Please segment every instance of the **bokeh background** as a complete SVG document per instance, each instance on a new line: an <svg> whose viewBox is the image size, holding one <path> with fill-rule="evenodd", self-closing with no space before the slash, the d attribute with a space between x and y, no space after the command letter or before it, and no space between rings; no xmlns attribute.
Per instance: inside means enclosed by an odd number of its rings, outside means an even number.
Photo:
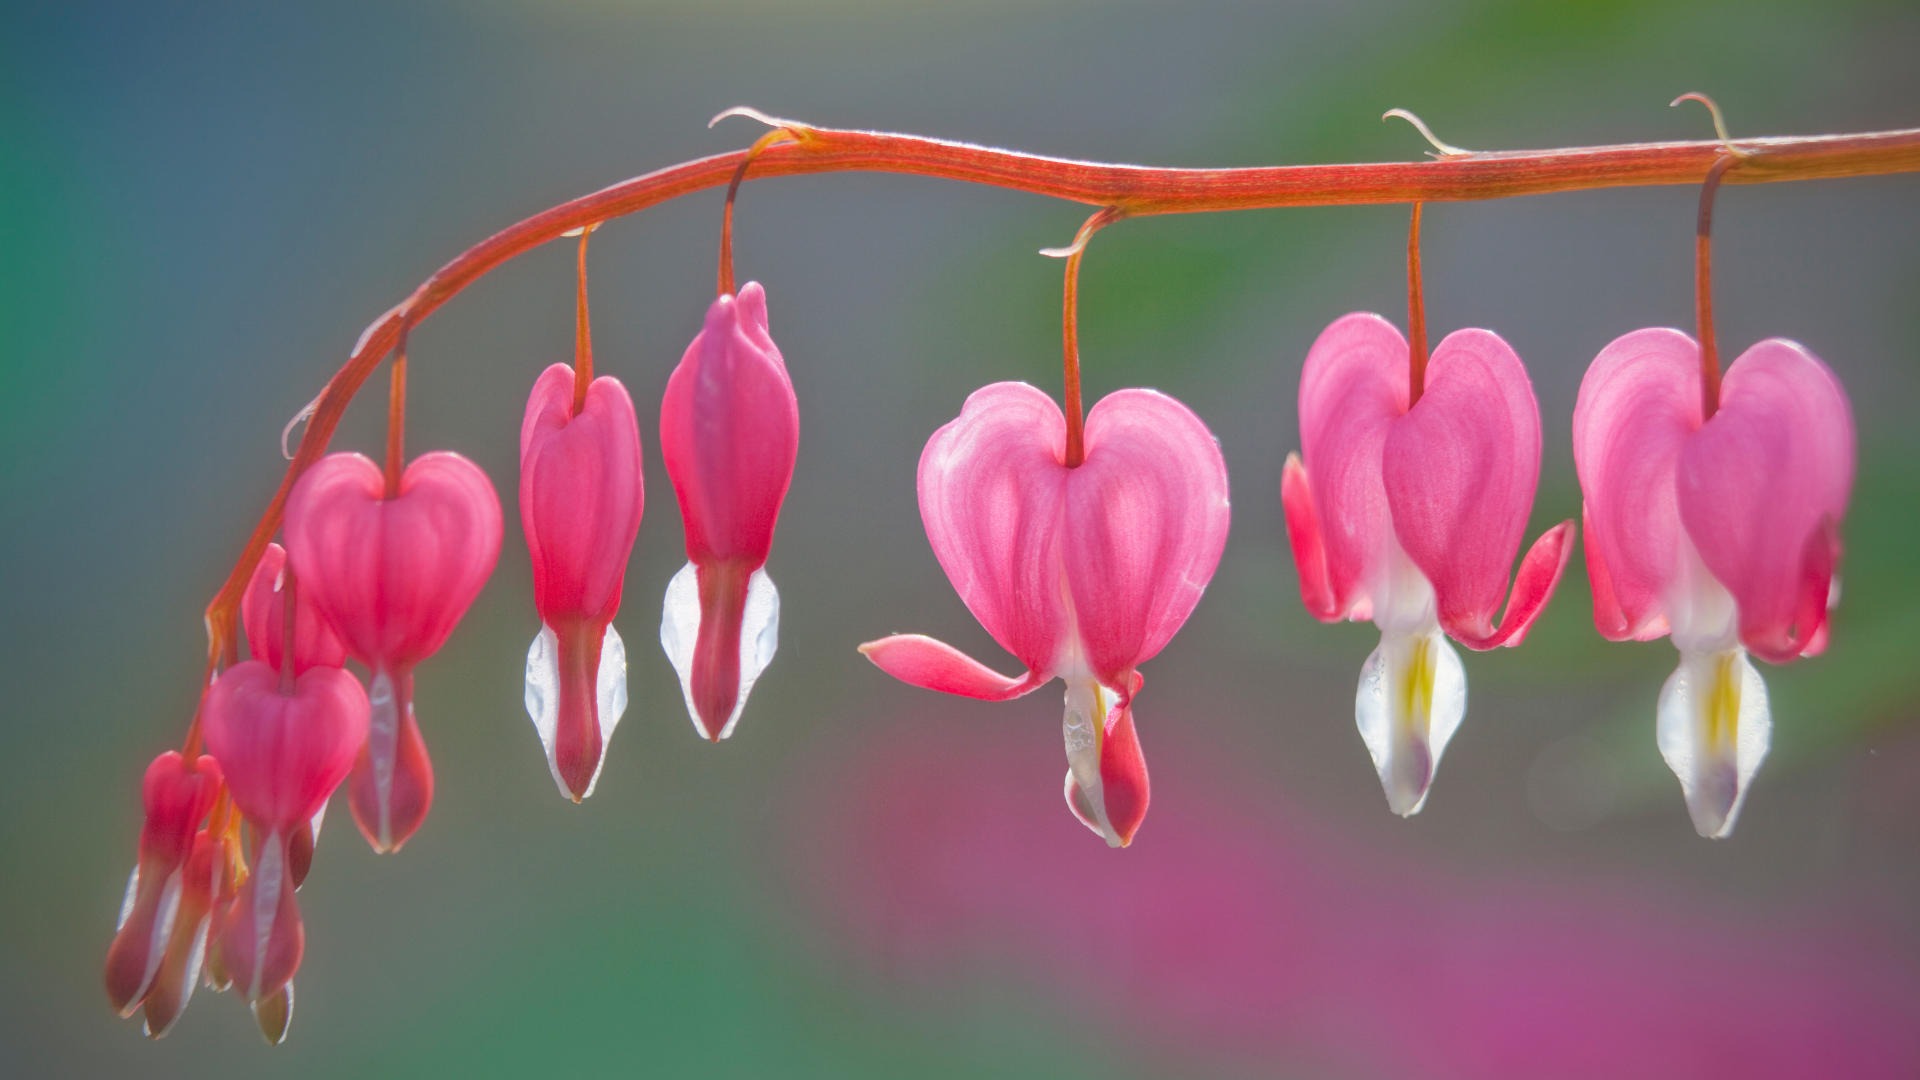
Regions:
<svg viewBox="0 0 1920 1080"><path fill-rule="evenodd" d="M203 649L198 614L280 474L278 435L369 321L460 248L549 203L673 161L745 145L757 128L705 119L742 102L826 125L892 128L1096 159L1216 165L1417 158L1425 145L1381 111L1413 107L1453 143L1487 149L1706 136L1706 114L1664 104L1687 89L1715 93L1738 134L1863 130L1920 124L1920 9L1904 2L1107 4L601 3L9 6L0 24L0 686L0 1075L395 1075L1460 1077L1920 1075L1920 570L1912 540L1920 520L1920 177L1728 188L1717 221L1718 314L1728 357L1765 335L1798 337L1827 359L1853 393L1862 456L1831 653L1766 675L1775 702L1776 742L1734 839L1698 840L1654 746L1652 706L1674 652L1599 640L1578 561L1524 648L1466 657L1473 705L1420 817L1390 816L1351 721L1352 686L1374 631L1317 625L1300 606L1276 498L1302 354L1322 325L1356 307L1403 315L1402 208L1301 210L1131 222L1103 234L1085 266L1082 325L1090 395L1150 384L1191 403L1221 437L1235 486L1235 528L1213 589L1150 674L1138 714L1157 799L1134 849L1109 853L1063 809L1055 691L999 707L939 698L880 676L852 648L890 630L921 630L996 656L942 578L920 531L912 480L920 444L982 382L1020 378L1057 390L1059 265L1034 252L1067 241L1086 211L1016 194L909 178L850 175L749 184L739 211L741 277L763 280L804 413L801 458L770 569L786 598L780 651L730 744L697 741L654 637L660 592L683 558L671 487L650 455L651 502L626 590L633 702L592 800L561 801L520 704L524 648L536 629L524 545L512 523L494 581L417 689L440 784L432 818L401 857L375 859L338 813L302 897L310 940L290 1043L269 1051L234 998L204 994L163 1043L110 1016L98 977L137 832L140 769L186 726ZM1425 243L1431 327L1496 327L1530 363L1549 437L1532 533L1579 510L1566 434L1580 373L1607 340L1644 324L1690 325L1692 189L1551 196L1430 210ZM518 418L534 373L571 349L571 244L554 245L495 273L414 333L410 446L459 448L486 467L512 510ZM661 388L710 298L720 197L710 192L604 228L592 248L599 362L632 387L651 456ZM337 446L378 447L379 393L351 415Z"/></svg>

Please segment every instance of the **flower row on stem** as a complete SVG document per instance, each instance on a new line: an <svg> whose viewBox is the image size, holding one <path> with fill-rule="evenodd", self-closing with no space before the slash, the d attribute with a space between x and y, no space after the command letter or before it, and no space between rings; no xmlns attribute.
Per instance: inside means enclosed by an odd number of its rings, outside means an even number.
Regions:
<svg viewBox="0 0 1920 1080"><path fill-rule="evenodd" d="M757 283L734 287L733 203L750 166L772 174L867 169L946 176L1098 204L1063 255L1063 409L1021 382L985 386L927 443L918 472L919 507L937 558L972 613L1026 671L1010 677L922 634L897 634L860 647L880 668L913 685L981 699L1010 700L1062 678L1067 807L1110 846L1129 845L1148 810L1148 778L1134 716L1143 663L1166 646L1199 601L1223 551L1229 520L1227 472L1216 440L1192 410L1157 390L1125 389L1082 411L1077 312L1080 264L1095 232L1130 216L1285 205L1413 201L1407 252L1409 340L1378 315L1341 317L1309 349L1299 391L1303 454L1288 458L1280 487L1305 605L1319 619L1372 619L1383 641L1361 671L1355 718L1394 812L1417 813L1466 706L1465 671L1446 638L1478 650L1519 644L1553 592L1575 545L1571 520L1546 531L1512 569L1539 478L1539 410L1520 358L1492 331L1460 330L1427 350L1418 234L1424 202L1638 183L1703 181L1697 259L1700 344L1675 330L1636 331L1603 350L1584 383L1574 425L1598 629L1610 639L1673 636L1683 661L1659 699L1659 741L1703 836L1729 833L1771 729L1764 691L1746 651L1778 663L1821 650L1853 464L1853 426L1843 390L1814 354L1789 341L1762 341L1721 376L1711 330L1709 232L1720 184L1920 169L1920 132L1475 155L1442 146L1443 160L1420 164L1182 171L1076 163L938 141L775 122L748 150L654 173L546 211L461 255L370 328L320 396L280 489L208 612L209 674L183 750L154 759L144 789L147 821L106 975L114 1005L165 1032L198 979L241 987L270 1039L285 1034L305 935L293 893L306 877L327 799L346 782L354 820L375 851L397 851L419 827L433 798L433 773L414 711L414 668L440 649L494 568L503 526L491 482L467 459L444 450L405 458L407 332L485 270L556 235L579 235L576 357L537 378L521 430L519 503L542 625L527 654L526 705L561 793L578 802L592 792L626 700L626 647L613 626L644 504L638 419L624 385L594 370L587 287L588 239L602 220L726 180L716 300L664 390L660 446L684 519L688 562L667 587L660 634L697 732L716 742L730 735L777 644L779 596L764 568L798 448L798 405ZM391 374L386 461L322 452L348 402L383 357Z"/></svg>

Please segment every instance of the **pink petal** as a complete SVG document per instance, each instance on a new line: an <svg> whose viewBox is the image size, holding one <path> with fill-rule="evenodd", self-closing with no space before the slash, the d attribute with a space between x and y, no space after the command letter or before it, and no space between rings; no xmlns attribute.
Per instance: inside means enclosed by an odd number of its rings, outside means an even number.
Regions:
<svg viewBox="0 0 1920 1080"><path fill-rule="evenodd" d="M1517 593L1504 625L1496 629L1494 617L1508 591L1510 571L1530 512L1538 476L1541 441L1538 407L1521 360L1501 338L1487 330L1469 329L1452 333L1432 352L1424 394L1387 434L1383 460L1385 485L1397 540L1434 588L1440 622L1450 635L1472 649L1516 643L1547 598L1571 549L1567 541L1570 523L1544 535L1529 556L1525 593Z"/></svg>
<svg viewBox="0 0 1920 1080"><path fill-rule="evenodd" d="M340 634L354 656L371 666L409 666L439 650L484 584L497 560L502 528L499 503L483 471L462 456L448 452L430 452L415 459L405 470L398 495L386 500L381 469L362 454L331 454L312 465L290 493L284 518L287 547L302 590Z"/></svg>
<svg viewBox="0 0 1920 1080"><path fill-rule="evenodd" d="M1126 673L1161 650L1189 616L1211 578L1226 541L1230 517L1226 468L1216 440L1197 416L1177 400L1152 390L1130 389L1113 392L1094 406L1085 423L1085 462L1067 474L1062 552L1076 620L1091 671L1104 683L1124 683Z"/></svg>
<svg viewBox="0 0 1920 1080"><path fill-rule="evenodd" d="M574 372L567 364L554 364L541 374L530 395L521 432L519 497L521 517L532 561L536 608L548 626L581 619L605 622L617 612L627 564L642 517L644 497L640 439L632 402L620 381L606 376L592 380L580 414L573 414ZM596 642L605 627L594 626L589 636Z"/></svg>
<svg viewBox="0 0 1920 1080"><path fill-rule="evenodd" d="M1322 618L1364 619L1372 615L1368 584L1377 575L1392 523L1382 476L1382 454L1390 425L1408 409L1408 346L1398 330L1385 319L1370 313L1353 313L1340 318L1323 331L1309 351L1302 372L1299 405L1304 469L1312 473L1311 489L1334 615L1315 614Z"/></svg>
<svg viewBox="0 0 1920 1080"><path fill-rule="evenodd" d="M1303 603L1314 616L1324 622L1339 622L1345 617L1334 598L1322 529L1312 492L1310 480L1298 455L1289 453L1283 469L1282 498L1289 540L1300 582Z"/></svg>
<svg viewBox="0 0 1920 1080"><path fill-rule="evenodd" d="M254 659L259 659L276 668L280 667L284 632L284 572L286 553L278 543L269 543L258 564L243 597L242 610L246 638ZM294 659L296 674L314 666L340 667L345 663L347 652L336 631L320 614L309 598L296 587L296 646Z"/></svg>
<svg viewBox="0 0 1920 1080"><path fill-rule="evenodd" d="M1001 382L979 389L968 397L960 415L934 433L919 460L918 489L922 520L935 555L968 609L995 640L1036 675L1051 677L1067 638L1069 623L1061 574L1060 520L1068 470L1062 465L1066 423L1058 406L1044 393L1025 383Z"/></svg>
<svg viewBox="0 0 1920 1080"><path fill-rule="evenodd" d="M1585 503L1584 531L1597 630L1609 640L1650 640L1668 633L1665 596L1679 570L1682 535L1675 485L1681 449L1701 421L1698 345L1686 334L1669 328L1649 328L1626 334L1604 347L1584 376L1572 421L1574 457Z"/></svg>
<svg viewBox="0 0 1920 1080"><path fill-rule="evenodd" d="M202 710L207 749L218 759L236 807L259 829L289 834L294 827L305 827L348 773L367 734L368 699L357 680L340 668L314 668L300 675L290 694L281 692L280 673L260 661L244 661L224 671L209 690Z"/></svg>
<svg viewBox="0 0 1920 1080"><path fill-rule="evenodd" d="M689 559L703 565L723 561L741 563L749 573L766 562L781 504L788 489L797 452L798 406L783 359L768 334L765 293L759 283L749 283L736 296L721 296L709 307L703 327L668 380L661 413L661 450L682 511Z"/></svg>
<svg viewBox="0 0 1920 1080"><path fill-rule="evenodd" d="M860 645L859 651L877 666L897 679L918 687L983 700L1000 701L1022 696L1047 681L1047 677L1029 671L1022 679L1001 675L949 645L923 635L903 633Z"/></svg>
<svg viewBox="0 0 1920 1080"><path fill-rule="evenodd" d="M1678 488L1680 517L1707 567L1738 603L1741 638L1756 655L1775 663L1791 660L1807 648L1823 624L1837 544L1831 531L1846 509L1854 471L1854 425L1845 392L1823 362L1797 343L1772 338L1754 345L1727 369L1718 410L1688 442L1679 457Z"/></svg>

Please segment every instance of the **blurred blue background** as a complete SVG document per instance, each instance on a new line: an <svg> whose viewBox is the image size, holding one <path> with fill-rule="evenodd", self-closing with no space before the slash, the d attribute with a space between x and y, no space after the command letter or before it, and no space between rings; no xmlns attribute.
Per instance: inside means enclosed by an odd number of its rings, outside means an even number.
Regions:
<svg viewBox="0 0 1920 1080"><path fill-rule="evenodd" d="M630 174L746 144L757 128L705 119L736 103L827 125L899 129L1071 156L1184 165L1415 159L1426 147L1382 110L1412 107L1455 144L1494 149L1707 136L1705 114L1663 105L1687 89L1717 95L1737 136L1920 125L1920 9L1906 2L1094 4L498 3L10 5L0 20L0 499L0 677L7 689L0 747L0 1072L10 1076L631 1073L716 1076L1910 1076L1920 1072L1920 665L1919 518L1920 178L1728 188L1717 215L1717 306L1726 356L1776 333L1806 342L1841 374L1857 408L1862 457L1832 650L1816 661L1770 670L1776 744L1732 841L1699 841L1652 741L1652 706L1673 650L1600 641L1578 561L1524 648L1466 657L1473 705L1422 815L1391 817L1351 722L1352 685L1374 631L1316 625L1300 606L1276 497L1301 357L1322 326L1355 307L1403 316L1404 208L1302 210L1130 222L1104 233L1085 264L1082 323L1089 396L1151 384L1191 404L1221 437L1235 486L1235 529L1212 591L1150 673L1138 716L1158 796L1134 849L1110 854L1063 809L1054 692L998 707L938 698L881 677L852 648L890 630L921 630L995 657L933 563L912 498L918 448L977 384L1012 377L1057 390L1059 265L1033 253L1071 237L1083 208L923 179L849 175L749 184L739 208L740 275L762 280L802 406L801 459L770 568L785 597L781 650L728 745L697 741L653 634L661 591L682 560L676 508L654 449L660 390L710 298L720 196L709 192L603 228L593 247L597 354L639 404L652 494L619 623L631 646L633 702L592 800L562 802L520 706L523 653L536 628L524 546L512 524L492 586L417 686L440 786L431 819L401 857L376 859L337 814L301 899L310 938L290 1044L269 1051L233 997L204 994L163 1043L110 1016L99 973L137 833L140 769L185 730L201 660L200 611L281 473L277 436L370 321L450 255L524 214ZM1579 511L1566 431L1583 368L1607 340L1644 324L1690 325L1693 190L1584 193L1430 209L1425 246L1430 327L1492 326L1529 361L1549 437L1533 530ZM518 418L534 374L571 351L572 245L561 243L502 268L413 334L410 447L456 447L513 497ZM337 447L378 448L378 394L348 417Z"/></svg>

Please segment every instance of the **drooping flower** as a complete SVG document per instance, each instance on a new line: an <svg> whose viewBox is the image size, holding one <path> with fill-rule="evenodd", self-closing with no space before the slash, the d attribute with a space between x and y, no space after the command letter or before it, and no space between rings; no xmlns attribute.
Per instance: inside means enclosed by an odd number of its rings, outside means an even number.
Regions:
<svg viewBox="0 0 1920 1080"><path fill-rule="evenodd" d="M669 378L662 406L660 446L683 516L689 562L668 584L661 630L662 646L678 674L695 729L713 742L728 737L738 721L750 689L772 658L777 644L779 597L764 568L797 453L798 413L794 390L780 353L769 335L765 293L759 283L749 283L736 294L721 294L709 308L704 325Z"/></svg>
<svg viewBox="0 0 1920 1080"><path fill-rule="evenodd" d="M187 886L187 868L201 824L208 815L222 783L221 769L215 758L203 755L190 761L177 751L166 751L152 760L143 778L142 793L145 815L135 867L131 874L104 974L112 1006L125 1018L138 1010L153 988L169 948Z"/></svg>
<svg viewBox="0 0 1920 1080"><path fill-rule="evenodd" d="M1714 414L1704 417L1698 344L1681 330L1653 328L1626 334L1602 350L1583 379L1573 419L1573 448L1584 499L1587 561L1597 629L1610 640L1649 640L1670 634L1683 659L1658 698L1657 741L1664 758L1679 780L1697 832L1717 839L1731 834L1752 777L1767 752L1771 723L1765 685L1746 657L1747 651L1776 664L1823 649L1839 547L1837 527L1848 502L1854 468L1854 426L1846 394L1831 371L1803 345L1772 338L1751 347L1727 369Z"/></svg>
<svg viewBox="0 0 1920 1080"><path fill-rule="evenodd" d="M619 380L604 376L591 381L579 412L575 411L575 371L566 364L553 364L539 377L530 395L521 432L520 511L532 562L536 607L543 623L526 660L526 705L548 755L551 771L562 792L577 801L591 794L603 763L605 749L627 703L625 648L611 622L619 607L626 567L642 517L644 497L639 434L632 402Z"/></svg>
<svg viewBox="0 0 1920 1080"><path fill-rule="evenodd" d="M305 472L288 497L285 518L286 545L301 588L336 631L352 656L371 668L372 720L349 786L349 800L356 823L377 852L397 851L421 824L431 804L433 782L431 767L413 710L413 669L442 646L496 565L502 530L501 511L490 482L475 464L452 452L431 452L412 460L395 493L387 496L381 468L362 454L338 453L323 457Z"/></svg>
<svg viewBox="0 0 1920 1080"><path fill-rule="evenodd" d="M165 1035L187 1006L202 972L216 907L233 902L236 888L231 871L236 840L232 831L223 827L202 829L195 835L191 852L181 871L181 886L178 905L163 959L143 1002L146 1033L155 1039Z"/></svg>
<svg viewBox="0 0 1920 1080"><path fill-rule="evenodd" d="M244 632L252 656L278 670L282 665L282 640L285 634L285 608L288 576L286 552L278 543L268 543L241 600ZM346 647L328 621L315 608L309 595L295 588L295 645L293 662L296 675L316 666L343 667L347 656ZM325 811L324 804L306 830L296 830L289 840L292 875L296 887L303 882L310 867Z"/></svg>
<svg viewBox="0 0 1920 1080"><path fill-rule="evenodd" d="M1002 676L945 643L917 634L892 636L860 646L867 658L896 678L917 686L984 700L1015 699L1060 676L1066 684L1063 732L1068 761L1065 794L1071 812L1112 846L1129 845L1148 808L1148 779L1131 708L1142 681L1137 667L1160 651L1189 616L1217 566L1229 527L1228 478L1217 443L1200 419L1178 401L1151 390L1120 390L1095 405L1086 418L1083 463L1065 465L1066 418L1051 398L1028 384L1003 381L973 392L958 417L934 433L919 460L918 489L922 519L937 559L972 614L1028 670L1020 677Z"/></svg>
<svg viewBox="0 0 1920 1080"><path fill-rule="evenodd" d="M1476 651L1519 643L1548 600L1572 550L1572 521L1550 528L1528 550L1507 599L1510 569L1524 534L1538 478L1541 441L1538 407L1521 360L1499 336L1482 329L1457 330L1432 351L1421 396L1410 405L1409 344L1390 322L1372 313L1352 313L1332 323L1313 344L1303 367L1299 404L1303 455L1287 458L1281 495L1305 605L1322 622L1372 619L1383 638L1363 667L1356 697L1356 720L1394 812L1406 816L1420 811L1442 754L1466 712L1464 667L1442 634ZM1505 616L1494 622L1504 598Z"/></svg>
<svg viewBox="0 0 1920 1080"><path fill-rule="evenodd" d="M228 668L210 688L202 715L208 749L219 761L235 806L248 822L252 836L250 872L225 915L218 948L226 971L258 1013L264 1004L270 1017L283 1006L284 990L300 962L305 943L290 865L289 842L296 831L307 829L335 788L346 778L368 737L369 699L356 678L338 667L313 667L296 677L251 659Z"/></svg>

